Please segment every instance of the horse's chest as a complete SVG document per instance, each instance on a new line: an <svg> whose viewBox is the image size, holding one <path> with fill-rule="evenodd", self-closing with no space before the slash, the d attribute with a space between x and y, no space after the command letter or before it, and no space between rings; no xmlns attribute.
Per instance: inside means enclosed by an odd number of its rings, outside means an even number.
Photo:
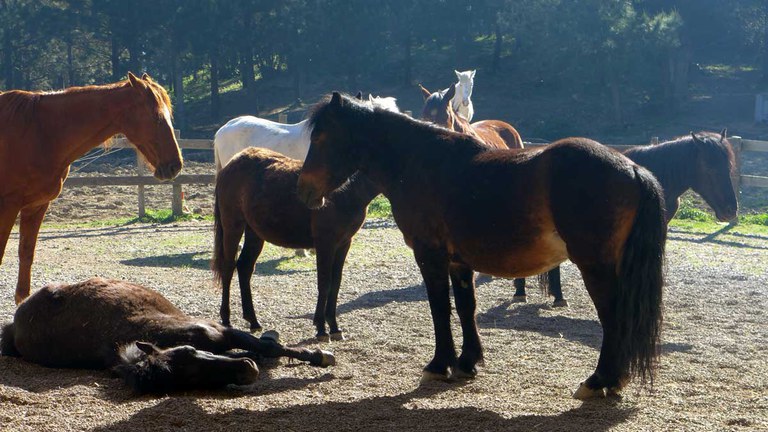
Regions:
<svg viewBox="0 0 768 432"><path fill-rule="evenodd" d="M52 175L50 171L46 172L40 169L26 169L14 173L4 185L0 189L0 193L3 197L3 204L19 208L34 207L50 202L60 194L63 185L63 181L68 173L68 169L64 172L58 175Z"/></svg>

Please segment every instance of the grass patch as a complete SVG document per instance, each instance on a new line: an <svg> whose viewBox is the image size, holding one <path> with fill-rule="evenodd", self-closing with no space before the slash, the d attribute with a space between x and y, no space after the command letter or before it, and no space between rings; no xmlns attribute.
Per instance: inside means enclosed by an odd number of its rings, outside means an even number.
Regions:
<svg viewBox="0 0 768 432"><path fill-rule="evenodd" d="M375 218L391 218L392 214L391 205L387 198L382 195L379 195L371 202L368 208L368 217Z"/></svg>
<svg viewBox="0 0 768 432"><path fill-rule="evenodd" d="M147 210L145 216L138 218L134 218L128 221L128 223L134 223L138 222L145 223L152 223L161 224L186 221L199 220L213 220L213 216L206 216L194 214L184 214L177 216L173 215L171 209L164 209L160 210Z"/></svg>

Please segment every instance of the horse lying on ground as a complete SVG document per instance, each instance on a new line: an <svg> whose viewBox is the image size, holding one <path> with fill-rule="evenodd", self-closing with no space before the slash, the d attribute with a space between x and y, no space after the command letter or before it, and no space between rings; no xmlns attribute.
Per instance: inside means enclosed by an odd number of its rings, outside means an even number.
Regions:
<svg viewBox="0 0 768 432"><path fill-rule="evenodd" d="M425 100L420 119L445 127L450 130L467 134L472 136L491 148L501 149L508 148L523 148L523 143L520 135L516 129L508 123L498 120L487 120L471 123L457 114L452 107L451 99L457 91L456 87L452 86L445 90L432 93L423 86L419 85Z"/></svg>
<svg viewBox="0 0 768 432"><path fill-rule="evenodd" d="M87 152L117 133L123 133L153 168L155 177L165 180L175 177L182 168L182 160L171 122L171 102L165 90L145 74L140 79L129 72L127 80L108 85L77 87L49 93L13 90L0 94L0 263L15 219L20 215L19 234L19 272L15 295L16 305L30 293L31 268L39 230L50 202L58 196L69 172L70 164Z"/></svg>
<svg viewBox="0 0 768 432"><path fill-rule="evenodd" d="M738 204L732 178L735 159L731 144L726 137L726 129L719 134L704 132L698 132L653 146L639 146L625 151L624 155L651 171L662 186L665 198L665 217L667 224L674 217L678 209L681 195L690 189L699 194L714 211L719 221L729 221L736 217L738 212ZM563 298L559 266L545 274L545 286L554 297L553 307L567 306L567 301ZM526 301L525 284L519 285L515 279L516 290L513 299L519 302Z"/></svg>
<svg viewBox="0 0 768 432"><path fill-rule="evenodd" d="M291 158L303 161L306 156L309 145L310 130L306 126L308 121L304 120L295 124L284 124L252 116L242 116L230 120L216 132L214 140L214 156L217 173L239 152L248 147L259 147L268 148ZM367 103L399 113L395 97L375 97L369 94ZM362 93L358 93L358 98L362 100Z"/></svg>
<svg viewBox="0 0 768 432"><path fill-rule="evenodd" d="M595 372L579 387L574 396L581 399L619 392L633 376L653 379L657 363L662 314L663 263L666 234L661 187L651 173L620 154L589 139L571 138L535 150L490 150L472 137L359 103L335 92L329 100L317 104L308 121L313 126L310 148L299 178L297 194L311 208L322 207L326 198L358 171L367 176L391 202L394 218L413 254L424 278L437 342L433 359L426 365L423 378L474 377L483 352L475 318L476 305L474 271L505 277L523 277L545 272L569 258L579 267L603 328L603 341ZM451 284L463 333L462 354L457 358L451 332L449 291Z"/></svg>
<svg viewBox="0 0 768 432"><path fill-rule="evenodd" d="M70 285L48 285L21 303L15 313L13 322L4 326L0 335L0 354L21 357L28 361L51 367L103 369L110 368L125 379L138 393L165 393L178 390L221 387L228 384L251 384L258 375L258 368L252 358L258 356L295 358L323 367L336 364L334 356L330 352L284 347L277 342L276 333L257 339L248 333L224 327L214 322L187 316L156 291L127 282L97 278ZM245 350L245 353L226 353L234 349Z"/></svg>
<svg viewBox="0 0 768 432"><path fill-rule="evenodd" d="M380 191L363 175L353 176L343 188L328 197L328 205L316 210L310 210L298 199L296 187L302 162L282 155L269 149L250 147L241 152L218 174L215 192L215 242L212 268L222 287L221 320L224 325L230 326L229 292L235 268L237 269L244 315L252 331L261 329L253 308L250 280L265 241L279 246L293 248L314 248L316 252L318 291L318 299L313 321L317 330L317 338L324 341L329 339L325 327L326 321L330 329L330 339L342 340L343 335L337 324L336 308L343 267L353 237L365 220L368 204ZM239 257L235 263L238 243L245 232L245 240Z"/></svg>

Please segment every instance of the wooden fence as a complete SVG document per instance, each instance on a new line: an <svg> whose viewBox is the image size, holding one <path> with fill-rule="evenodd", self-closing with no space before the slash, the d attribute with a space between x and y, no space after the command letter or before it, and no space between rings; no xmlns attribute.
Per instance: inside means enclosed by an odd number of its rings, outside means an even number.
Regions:
<svg viewBox="0 0 768 432"><path fill-rule="evenodd" d="M148 185L155 185L166 184L172 186L172 211L174 215L181 215L183 211L183 199L182 186L186 184L215 184L215 174L205 174L191 175L181 174L171 181L165 182L160 181L146 174L143 164L137 154L137 174L130 176L113 176L85 177L71 176L64 182L64 187L95 186L138 186L138 217L144 216L145 210L144 188ZM768 188L768 177L741 174L742 159L741 154L745 152L768 152L768 141L762 141L743 139L737 135L729 138L736 156L736 168L734 174L734 187L738 195L742 186L747 186ZM207 139L179 139L178 142L181 149L213 150L213 140ZM112 144L112 148L133 148L125 138L116 138ZM634 145L607 145L621 152L636 146ZM533 147L544 146L547 144L531 143L525 143L526 147ZM285 123L286 119L281 116L280 122Z"/></svg>

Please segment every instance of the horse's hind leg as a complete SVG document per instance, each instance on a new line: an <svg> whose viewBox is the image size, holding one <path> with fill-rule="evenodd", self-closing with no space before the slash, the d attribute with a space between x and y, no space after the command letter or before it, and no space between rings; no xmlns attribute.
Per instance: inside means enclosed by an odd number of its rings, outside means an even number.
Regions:
<svg viewBox="0 0 768 432"><path fill-rule="evenodd" d="M256 316L253 304L251 285L250 281L255 268L256 262L264 246L264 240L257 235L250 227L245 226L245 238L243 248L237 261L237 269L240 289L243 314L244 319L249 322L251 331L260 331L262 327Z"/></svg>
<svg viewBox="0 0 768 432"><path fill-rule="evenodd" d="M229 349L237 348L256 353L265 357L287 357L309 362L312 366L326 367L335 365L336 361L334 355L327 351L316 349L313 351L303 348L293 348L284 346L277 341L268 337L257 338L250 334L236 329L226 328L223 333L229 345Z"/></svg>
<svg viewBox="0 0 768 432"><path fill-rule="evenodd" d="M337 341L344 340L343 332L338 326L336 313L339 291L342 279L342 275L346 257L348 253L351 244L351 240L347 240L338 247L334 257L331 279L330 290L325 310L325 320L329 326L330 338Z"/></svg>
<svg viewBox="0 0 768 432"><path fill-rule="evenodd" d="M474 273L470 267L453 263L450 266L450 276L453 289L457 312L459 316L462 328L463 338L462 352L458 359L457 369L453 374L458 377L474 377L477 372L475 365L483 358L482 348L476 322L476 305Z"/></svg>
<svg viewBox="0 0 768 432"><path fill-rule="evenodd" d="M527 301L526 290L526 282L525 278L515 278L513 283L515 288L515 294L514 292L512 303L524 303Z"/></svg>
<svg viewBox="0 0 768 432"><path fill-rule="evenodd" d="M554 297L553 307L567 307L568 305L567 300L564 299L562 292L561 278L560 267L558 266L548 272L546 276L547 277L548 293Z"/></svg>
<svg viewBox="0 0 768 432"><path fill-rule="evenodd" d="M38 234L43 220L49 204L47 203L37 207L21 209L20 217L20 237L18 254L19 258L19 273L15 297L16 305L29 296L31 281L31 270Z"/></svg>
<svg viewBox="0 0 768 432"><path fill-rule="evenodd" d="M600 354L596 370L579 388L574 394L574 398L583 399L606 396L606 392L618 392L628 380L628 374L626 370L622 370L619 364L619 352L622 342L617 336L617 318L614 308L614 300L618 285L618 278L616 274L616 266L612 264L604 264L600 265L579 265L587 289L596 309L603 331L603 337Z"/></svg>
<svg viewBox="0 0 768 432"><path fill-rule="evenodd" d="M230 288L235 269L235 258L241 237L245 227L245 222L241 220L230 223L225 223L222 217L221 223L222 231L219 238L215 241L221 241L221 245L216 247L218 256L213 263L219 267L213 270L218 272L221 280L222 298L220 309L220 313L221 323L229 328L230 324Z"/></svg>

